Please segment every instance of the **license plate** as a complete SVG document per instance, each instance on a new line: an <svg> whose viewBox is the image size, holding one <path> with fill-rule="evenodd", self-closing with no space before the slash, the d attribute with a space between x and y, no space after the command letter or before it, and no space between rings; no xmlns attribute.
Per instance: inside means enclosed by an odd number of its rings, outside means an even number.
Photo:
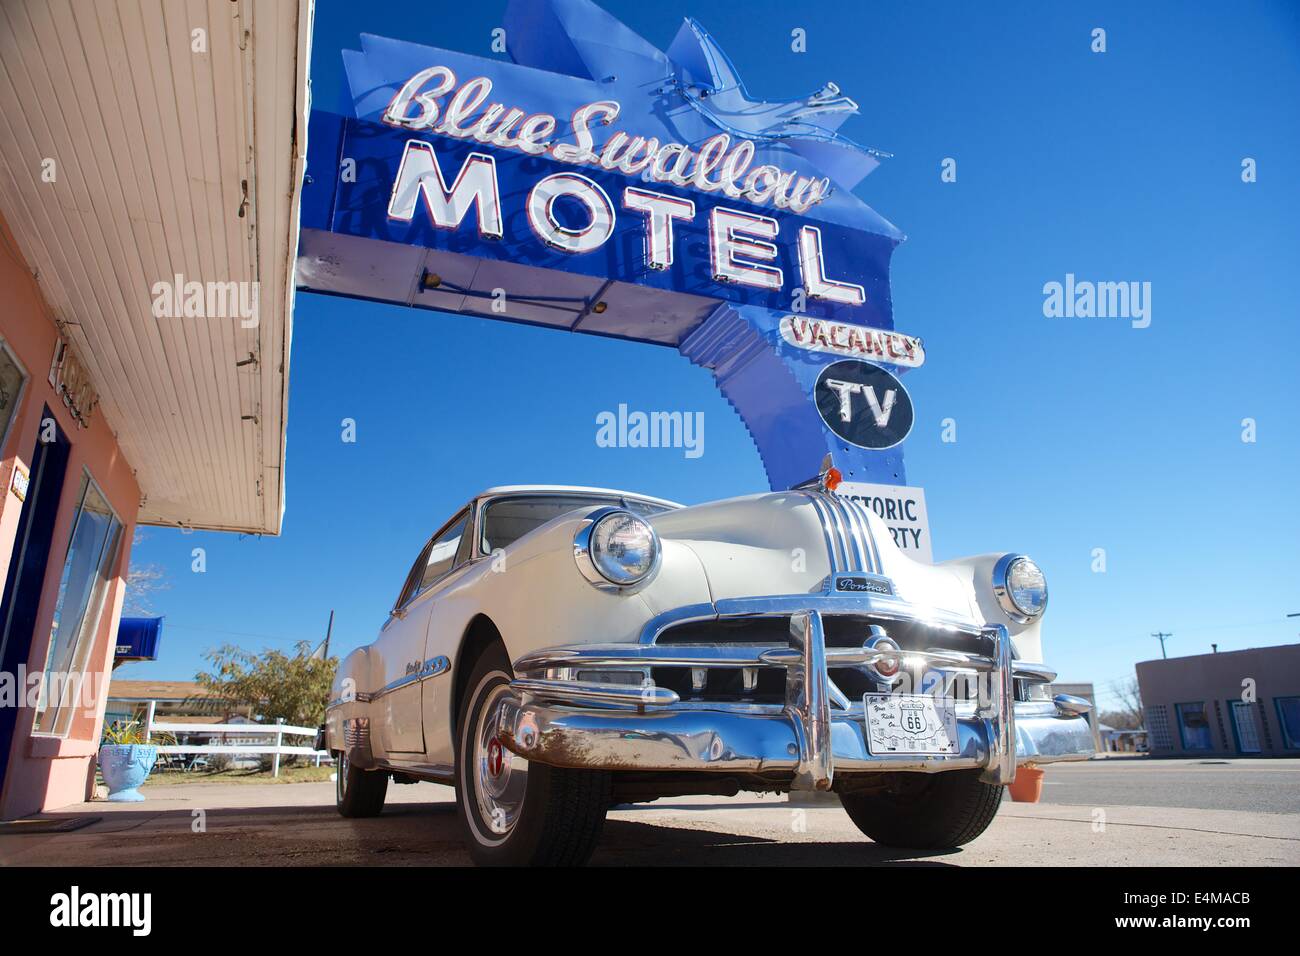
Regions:
<svg viewBox="0 0 1300 956"><path fill-rule="evenodd" d="M926 695L867 694L863 697L869 751L874 755L901 754L926 754L941 755L958 753L957 717L951 701Z"/></svg>

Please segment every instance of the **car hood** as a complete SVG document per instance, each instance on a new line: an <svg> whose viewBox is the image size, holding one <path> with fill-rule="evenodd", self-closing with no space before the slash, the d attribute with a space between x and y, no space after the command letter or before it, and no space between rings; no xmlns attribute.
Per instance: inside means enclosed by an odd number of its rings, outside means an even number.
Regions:
<svg viewBox="0 0 1300 956"><path fill-rule="evenodd" d="M703 566L712 600L770 595L821 593L832 570L820 513L808 492L793 491L759 494L691 506L659 514L650 519L661 538L689 548ZM915 561L895 545L888 527L873 513L866 512L869 531L880 559L878 572L892 580L896 594L906 601L976 621L983 620L969 578L951 568Z"/></svg>

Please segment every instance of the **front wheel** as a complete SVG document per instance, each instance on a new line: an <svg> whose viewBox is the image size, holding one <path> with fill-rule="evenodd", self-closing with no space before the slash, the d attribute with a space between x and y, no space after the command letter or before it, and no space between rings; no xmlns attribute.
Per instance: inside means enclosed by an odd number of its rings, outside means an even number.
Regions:
<svg viewBox="0 0 1300 956"><path fill-rule="evenodd" d="M887 846L924 849L954 848L974 840L990 825L998 810L1002 797L1002 787L985 783L979 779L980 770L945 771L934 775L904 773L892 774L884 790L841 794L841 802L855 825L874 842Z"/></svg>
<svg viewBox="0 0 1300 956"><path fill-rule="evenodd" d="M342 816L350 818L374 817L380 814L384 804L388 782L388 773L384 771L364 770L352 764L345 751L336 752L336 807Z"/></svg>
<svg viewBox="0 0 1300 956"><path fill-rule="evenodd" d="M498 738L495 721L497 704L507 692L512 670L504 649L498 645L488 648L475 663L458 717L457 780L458 811L466 831L469 854L478 865L581 865L590 857L598 840L610 800L610 776L605 772L557 768L529 762L505 749Z"/></svg>

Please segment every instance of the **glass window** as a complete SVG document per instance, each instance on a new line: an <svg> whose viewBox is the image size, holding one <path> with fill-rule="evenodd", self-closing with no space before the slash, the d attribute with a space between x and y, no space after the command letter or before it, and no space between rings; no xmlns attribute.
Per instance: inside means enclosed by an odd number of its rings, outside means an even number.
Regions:
<svg viewBox="0 0 1300 956"><path fill-rule="evenodd" d="M1183 747L1187 750L1213 750L1213 745L1210 727L1203 702L1175 704Z"/></svg>
<svg viewBox="0 0 1300 956"><path fill-rule="evenodd" d="M408 572L395 607L401 608L414 596L416 586L422 578L422 573L430 545L426 544Z"/></svg>
<svg viewBox="0 0 1300 956"><path fill-rule="evenodd" d="M417 594L425 590L455 566L455 561L465 529L468 517L468 509L456 517L451 525L434 539L428 553L419 588Z"/></svg>
<svg viewBox="0 0 1300 956"><path fill-rule="evenodd" d="M98 487L88 476L83 476L77 510L61 577L51 631L50 646L34 732L42 734L66 735L76 706L85 699L84 672L98 626L118 548L121 525Z"/></svg>
<svg viewBox="0 0 1300 956"><path fill-rule="evenodd" d="M27 374L21 363L4 340L0 338L0 449L6 440L27 380Z"/></svg>
<svg viewBox="0 0 1300 956"><path fill-rule="evenodd" d="M1300 697L1293 696L1274 699L1281 728L1283 733L1286 749L1300 749Z"/></svg>
<svg viewBox="0 0 1300 956"><path fill-rule="evenodd" d="M1238 750L1243 753L1261 753L1261 748L1258 731L1254 715L1255 708L1253 704L1238 700L1228 702L1233 723Z"/></svg>
<svg viewBox="0 0 1300 956"><path fill-rule="evenodd" d="M669 510L667 506L632 498L624 499L608 495L556 495L515 496L498 499L489 504L484 512L481 546L483 553L490 554L496 549L505 548L520 538L557 517L573 511L599 505L612 505L624 507L638 515L647 516Z"/></svg>

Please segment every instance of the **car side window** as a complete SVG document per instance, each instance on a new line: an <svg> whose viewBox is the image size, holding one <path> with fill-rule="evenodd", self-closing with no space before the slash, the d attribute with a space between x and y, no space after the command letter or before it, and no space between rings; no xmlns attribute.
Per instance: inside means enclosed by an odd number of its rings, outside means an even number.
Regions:
<svg viewBox="0 0 1300 956"><path fill-rule="evenodd" d="M402 608L414 597L418 585L422 578L422 573L426 563L430 545L426 544L415 561L407 576L395 608Z"/></svg>
<svg viewBox="0 0 1300 956"><path fill-rule="evenodd" d="M455 566L456 559L467 524L469 513L467 509L455 518L452 524L435 538L428 552L425 565L416 594L425 590Z"/></svg>

